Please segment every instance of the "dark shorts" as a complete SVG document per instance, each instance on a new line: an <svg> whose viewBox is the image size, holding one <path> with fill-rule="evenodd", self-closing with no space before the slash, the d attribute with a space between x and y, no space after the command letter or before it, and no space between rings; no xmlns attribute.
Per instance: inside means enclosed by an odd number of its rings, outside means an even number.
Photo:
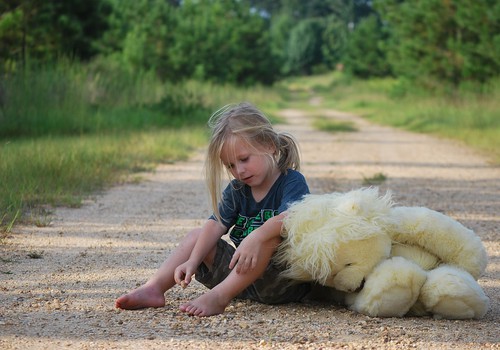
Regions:
<svg viewBox="0 0 500 350"><path fill-rule="evenodd" d="M312 286L308 283L302 283L280 277L281 267L271 262L261 277L236 297L240 299L248 299L267 304L277 304L293 302L299 302L308 294ZM231 244L224 240L220 239L217 244L212 272L203 262L198 268L195 275L196 280L211 289L224 280L232 270L229 268L229 264L236 249Z"/></svg>

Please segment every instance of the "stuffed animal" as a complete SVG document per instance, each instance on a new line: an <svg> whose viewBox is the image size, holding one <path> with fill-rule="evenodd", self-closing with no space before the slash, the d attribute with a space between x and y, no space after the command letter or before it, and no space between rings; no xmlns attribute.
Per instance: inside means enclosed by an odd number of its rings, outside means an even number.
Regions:
<svg viewBox="0 0 500 350"><path fill-rule="evenodd" d="M476 281L486 269L487 255L480 239L474 232L448 216L424 207L395 207L390 192L380 197L377 188L365 188L344 193L335 193L319 195L306 195L303 200L291 205L284 220L283 241L276 256L277 262L287 265L283 276L300 281L313 281L332 288L332 293L344 292L343 302L352 310L371 316L392 317L432 315L436 318L462 319L483 317L488 309L489 299Z"/></svg>

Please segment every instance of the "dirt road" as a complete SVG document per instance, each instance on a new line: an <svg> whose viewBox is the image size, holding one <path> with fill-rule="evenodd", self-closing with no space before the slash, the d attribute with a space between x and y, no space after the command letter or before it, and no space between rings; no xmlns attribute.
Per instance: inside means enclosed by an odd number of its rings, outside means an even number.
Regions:
<svg viewBox="0 0 500 350"><path fill-rule="evenodd" d="M175 288L167 293L167 304L165 308L130 311L115 310L113 299L147 280L186 231L202 223L209 214L207 196L202 178L203 155L201 151L187 162L160 166L154 174L144 174L143 182L119 186L89 200L79 209L62 208L55 210L51 224L45 227L19 227L0 247L0 349L209 349L267 349L384 349L500 349L500 169L489 165L486 159L456 143L370 124L354 116L333 111L322 111L319 106L315 113L337 119L354 121L359 132L330 134L313 130L309 125L311 112L288 110L281 111L288 123L279 127L293 133L301 143L304 171L313 193L345 191L363 186L363 180L382 172L388 179L380 185L382 192L390 188L398 205L427 207L444 212L478 233L487 248L489 263L486 273L479 281L491 301L491 308L483 320L452 321L427 318L372 318L335 306L297 304L270 306L244 301L234 301L224 314L209 318L189 317L178 311L178 304L201 293L204 287L196 284L184 290Z"/></svg>

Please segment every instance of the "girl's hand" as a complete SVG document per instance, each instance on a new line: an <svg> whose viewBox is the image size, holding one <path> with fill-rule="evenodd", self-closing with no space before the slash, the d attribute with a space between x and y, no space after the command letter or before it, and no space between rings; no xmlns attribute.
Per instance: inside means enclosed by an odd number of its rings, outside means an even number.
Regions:
<svg viewBox="0 0 500 350"><path fill-rule="evenodd" d="M259 258L261 253L262 243L258 237L259 236L254 234L247 236L241 243L234 253L228 268L232 269L236 266L236 272L243 274L251 270L256 267Z"/></svg>
<svg viewBox="0 0 500 350"><path fill-rule="evenodd" d="M174 277L175 283L179 285L183 288L187 287L191 281L196 269L190 262L191 261L187 261L176 268L174 272Z"/></svg>

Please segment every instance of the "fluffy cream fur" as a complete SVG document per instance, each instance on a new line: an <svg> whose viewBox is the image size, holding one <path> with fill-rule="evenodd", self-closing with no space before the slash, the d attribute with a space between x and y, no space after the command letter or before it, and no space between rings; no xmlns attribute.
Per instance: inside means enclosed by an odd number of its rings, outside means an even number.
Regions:
<svg viewBox="0 0 500 350"><path fill-rule="evenodd" d="M401 257L394 257L384 261L375 268L366 281L360 293L347 295L346 302L350 309L370 316L387 317L401 317L405 315L416 301L425 282L427 277L426 272L416 264L408 260Z"/></svg>
<svg viewBox="0 0 500 350"><path fill-rule="evenodd" d="M289 268L282 275L296 280L317 281L322 284L336 288L343 291L353 291L359 287L364 279L378 263L389 256L391 247L391 241L381 227L381 222L386 219L392 204L390 193L380 198L377 189L369 189L352 191L346 194L335 193L323 195L309 195L289 208L288 213L284 221L283 242L276 257L277 261L284 264Z"/></svg>
<svg viewBox="0 0 500 350"><path fill-rule="evenodd" d="M487 264L487 255L484 247L479 237L471 230L449 217L433 210L423 207L396 207L391 210L389 223L386 227L386 231L394 242L420 247L425 251L436 256L441 261L461 268L467 271L476 279L484 272Z"/></svg>
<svg viewBox="0 0 500 350"><path fill-rule="evenodd" d="M349 308L370 316L399 317L408 314L420 316L431 314L438 318L458 319L483 317L488 309L488 299L476 280L485 271L488 257L480 239L475 233L451 218L432 210L421 207L393 207L390 193L379 197L377 188L366 188L349 192L306 196L303 200L292 205L284 221L283 242L279 247L276 260L288 266L283 274L289 278L305 281L315 281L346 293L345 301Z"/></svg>
<svg viewBox="0 0 500 350"><path fill-rule="evenodd" d="M397 242L393 242L391 252L391 256L398 256L403 257L419 265L422 269L426 270L430 270L436 268L440 264L440 260L434 255L426 251L422 248L418 246L414 245L410 245L404 244Z"/></svg>
<svg viewBox="0 0 500 350"><path fill-rule="evenodd" d="M424 306L429 313L433 314L435 318L458 319L482 318L487 312L489 305L489 299L474 279L470 274L460 269L453 266L444 265L427 273L427 280L421 289L419 300Z"/></svg>

